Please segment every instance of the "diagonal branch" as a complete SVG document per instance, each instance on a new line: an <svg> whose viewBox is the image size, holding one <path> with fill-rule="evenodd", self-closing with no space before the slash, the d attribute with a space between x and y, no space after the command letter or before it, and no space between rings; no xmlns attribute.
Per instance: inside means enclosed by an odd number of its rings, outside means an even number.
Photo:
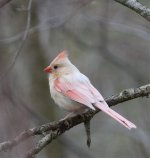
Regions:
<svg viewBox="0 0 150 158"><path fill-rule="evenodd" d="M59 136L63 134L65 132L73 127L90 119L97 113L101 110L98 110L98 109L94 111L90 110L87 112L81 115L78 115L67 119L54 122L52 122L42 125L43 126L33 128L25 131L12 140L1 143L0 144L0 151L5 151L9 149L11 149L27 139L32 136L39 135L45 136L37 143L37 145L26 154L26 158L32 158L41 151L44 147L50 143ZM113 106L123 102L127 101L140 97L148 97L150 94L150 84L148 84L137 88L133 88L127 89L119 93L118 95L112 96L106 99L106 103L107 102L109 106ZM45 133L48 132L48 134Z"/></svg>
<svg viewBox="0 0 150 158"><path fill-rule="evenodd" d="M32 0L29 0L28 3L27 10L26 8L27 12L27 20L25 29L21 42L18 47L15 53L14 53L15 55L12 61L8 67L0 76L0 80L3 79L4 79L4 78L11 70L15 64L16 61L20 54L22 49L23 49L26 39L27 39L30 27L31 19L31 14Z"/></svg>
<svg viewBox="0 0 150 158"><path fill-rule="evenodd" d="M12 0L1 0L0 3L0 8L4 7L4 6L10 2Z"/></svg>
<svg viewBox="0 0 150 158"><path fill-rule="evenodd" d="M142 4L136 0L113 0L131 9L140 15L148 21L150 21L150 8L147 7Z"/></svg>

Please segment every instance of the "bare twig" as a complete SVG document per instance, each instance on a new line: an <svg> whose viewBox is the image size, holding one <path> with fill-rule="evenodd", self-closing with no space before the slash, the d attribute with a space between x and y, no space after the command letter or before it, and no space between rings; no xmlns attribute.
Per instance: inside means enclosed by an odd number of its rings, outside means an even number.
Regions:
<svg viewBox="0 0 150 158"><path fill-rule="evenodd" d="M150 33L149 29L143 28L145 27L140 26L140 28L137 27L137 25L132 26L127 24L127 25L116 21L115 19L107 20L106 20L105 16L95 16L88 15L84 16L84 18L85 20L90 22L92 23L96 23L100 22L101 23L105 23L109 25L109 27L110 25L109 30L114 30L124 33L129 33L134 35L135 36L142 38L142 39L150 41ZM13 42L6 39L5 38L4 41L5 44L5 39L7 44L7 40L9 42ZM3 42L3 41L0 40L0 42L4 43Z"/></svg>
<svg viewBox="0 0 150 158"><path fill-rule="evenodd" d="M12 140L1 143L0 144L0 151L5 151L12 148L25 140L32 136L38 135L42 135L42 137L44 133L45 136L38 142L36 146L27 153L26 158L32 158L43 149L46 145L50 143L59 136L71 128L92 118L95 114L99 112L100 110L97 109L96 111L89 110L89 111L81 115L73 116L75 117L68 118L64 120L53 122L48 123L41 126L30 129L23 132L15 138ZM150 84L146 85L145 85L138 88L131 88L123 91L117 95L111 97L107 99L106 100L109 106L113 106L120 103L134 99L140 97L144 97L144 96L148 97L150 94ZM49 133L45 135L46 131L47 132L50 132Z"/></svg>
<svg viewBox="0 0 150 158"><path fill-rule="evenodd" d="M93 1L91 0L87 0L87 1L81 4L69 15L65 17L62 16L61 20L62 19L64 19L60 22L57 23L54 21L58 21L57 18L60 19L57 16L50 17L46 19L41 23L29 29L29 34L35 33L36 32L40 29L43 28L41 29L55 29L63 26L69 21L85 7L90 3ZM3 44L8 44L13 42L17 42L15 41L20 40L24 33L24 31L21 32L11 37L9 37L4 39L0 39L0 43ZM45 27L46 25L46 28Z"/></svg>
<svg viewBox="0 0 150 158"><path fill-rule="evenodd" d="M150 21L150 8L148 8L136 0L113 0L131 9L140 15L148 21Z"/></svg>
<svg viewBox="0 0 150 158"><path fill-rule="evenodd" d="M15 64L16 61L19 55L20 54L23 47L27 38L30 26L31 18L31 12L32 0L30 0L28 1L27 12L27 21L24 33L20 44L19 45L19 46L16 52L15 51L15 55L11 63L8 67L7 70L3 71L5 72L1 74L0 79L0 80L4 78L11 70Z"/></svg>
<svg viewBox="0 0 150 158"><path fill-rule="evenodd" d="M84 19L91 22L92 23L98 21L96 22L101 22L106 23L110 25L110 29L114 29L118 31L133 34L135 36L139 37L145 40L150 40L149 30L143 27L144 28L139 28L135 26L133 27L125 24L119 23L118 23L112 19L110 20L112 21L106 21L105 17L101 16L93 16L88 15L84 16ZM29 34L32 34L36 32L40 29L49 29L61 27L64 23L64 22L56 24L52 24L53 22L57 17L49 17L41 23L31 28L30 27ZM24 31L10 37L4 38L5 39L0 39L0 44L7 44L15 42L19 40L20 40L24 33ZM74 17L71 15L69 18L69 20L71 16L71 19ZM45 26L46 24L46 28L42 28ZM78 10L78 8L76 11L77 14Z"/></svg>
<svg viewBox="0 0 150 158"><path fill-rule="evenodd" d="M91 44L87 42L81 38L80 37L77 33L75 33L69 29L65 27L63 28L63 32L69 36L75 41L72 42L76 42L78 45L78 47L83 47L88 48L88 50L94 51L92 50L96 51L94 52L101 51L101 54L100 55L109 62L111 63L119 69L123 70L126 73L131 77L138 83L139 83L140 85L141 81L145 81L147 77L145 76L147 75L143 76L143 75L137 68L137 70L131 65L125 61L121 60L110 51L112 50L107 49L107 47L105 45L102 44L100 46L95 44ZM103 31L103 35L105 33L107 33ZM106 42L102 40L103 43ZM105 50L104 47L104 46L105 46ZM102 26L101 27L102 29Z"/></svg>
<svg viewBox="0 0 150 158"><path fill-rule="evenodd" d="M0 0L0 8L4 7L4 6L10 2L12 0Z"/></svg>
<svg viewBox="0 0 150 158"><path fill-rule="evenodd" d="M113 55L113 53L109 51L108 47L109 43L108 31L109 31L108 19L109 11L109 1L105 1L104 4L105 9L103 11L103 16L105 17L106 23L104 22L100 22L100 41L99 52L104 59L105 59L114 65L118 68L122 70L128 74L133 78L134 78L135 81L140 84L142 80L143 82L145 78L145 76L141 75L141 72L137 70L135 70L135 68L128 62L124 60L120 60L117 56Z"/></svg>

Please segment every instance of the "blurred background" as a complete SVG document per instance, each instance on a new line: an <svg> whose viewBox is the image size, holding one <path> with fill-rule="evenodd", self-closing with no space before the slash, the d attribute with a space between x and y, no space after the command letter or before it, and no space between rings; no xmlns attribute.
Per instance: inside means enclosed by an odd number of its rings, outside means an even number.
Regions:
<svg viewBox="0 0 150 158"><path fill-rule="evenodd" d="M149 83L150 79L150 23L143 18L129 9L111 0L32 0L21 0L13 0L0 9L0 106L0 143L13 138L26 129L33 127L52 121L60 119L66 115L66 112L58 108L54 103L50 97L48 83L48 75L42 71L58 53L66 48L69 52L69 57L74 64L85 74L89 77L94 86L96 86L105 98L118 93L122 90L127 88L136 87ZM91 121L92 144L89 150L86 145L86 137L83 124L77 126L68 131L49 145L37 155L37 158L96 158L100 157L105 158L125 158L129 157L136 158L150 158L150 100L146 98L140 98L112 107L118 112L137 125L137 130L129 131L109 117L102 113L98 113ZM33 138L7 152L0 152L0 158L22 158L24 155L41 137L36 136L37 139ZM150 0L141 0L142 3L150 7Z"/></svg>

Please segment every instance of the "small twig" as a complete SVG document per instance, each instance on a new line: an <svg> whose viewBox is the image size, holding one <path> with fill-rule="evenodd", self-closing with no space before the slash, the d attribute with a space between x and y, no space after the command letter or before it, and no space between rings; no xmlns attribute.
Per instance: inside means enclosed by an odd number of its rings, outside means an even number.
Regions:
<svg viewBox="0 0 150 158"><path fill-rule="evenodd" d="M31 12L32 0L29 0L27 8L27 21L24 33L22 39L21 43L20 43L16 52L15 51L15 55L11 63L8 67L7 70L6 70L1 74L0 79L0 80L4 78L11 70L15 64L16 61L19 55L20 54L23 47L27 38L30 27L31 19Z"/></svg>
<svg viewBox="0 0 150 158"><path fill-rule="evenodd" d="M47 29L51 29L56 28L54 29L61 27L62 27L68 22L77 14L79 14L80 11L90 3L94 0L87 0L87 1L79 5L76 9L72 11L72 13L67 16L63 17L63 15L61 19L64 19L60 22L56 22L54 21L58 21L57 18L57 16L51 17L49 17L44 20L43 21L43 22L29 29L29 34L31 34L38 31L40 29L46 26ZM0 43L3 44L7 44L18 41L19 40L20 40L23 35L25 31L23 31L11 37L6 38L4 39L0 39Z"/></svg>
<svg viewBox="0 0 150 158"><path fill-rule="evenodd" d="M4 6L10 2L12 0L0 0L0 8L4 7Z"/></svg>

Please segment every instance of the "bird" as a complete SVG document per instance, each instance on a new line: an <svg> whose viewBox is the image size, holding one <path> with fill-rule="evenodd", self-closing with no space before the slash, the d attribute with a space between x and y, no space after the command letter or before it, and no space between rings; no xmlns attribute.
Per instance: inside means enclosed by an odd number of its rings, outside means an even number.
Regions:
<svg viewBox="0 0 150 158"><path fill-rule="evenodd" d="M91 83L87 76L80 72L78 68L74 65L73 65L69 59L67 50L64 50L58 54L50 64L43 70L48 73L48 76L50 91L51 96L54 101L60 108L64 109L69 112L70 112L67 117L70 117L74 115L82 113L86 110L89 109L96 110L96 108L100 109L102 111L107 114L128 129L136 128L136 125L131 122L110 108L103 97L100 93Z"/></svg>

